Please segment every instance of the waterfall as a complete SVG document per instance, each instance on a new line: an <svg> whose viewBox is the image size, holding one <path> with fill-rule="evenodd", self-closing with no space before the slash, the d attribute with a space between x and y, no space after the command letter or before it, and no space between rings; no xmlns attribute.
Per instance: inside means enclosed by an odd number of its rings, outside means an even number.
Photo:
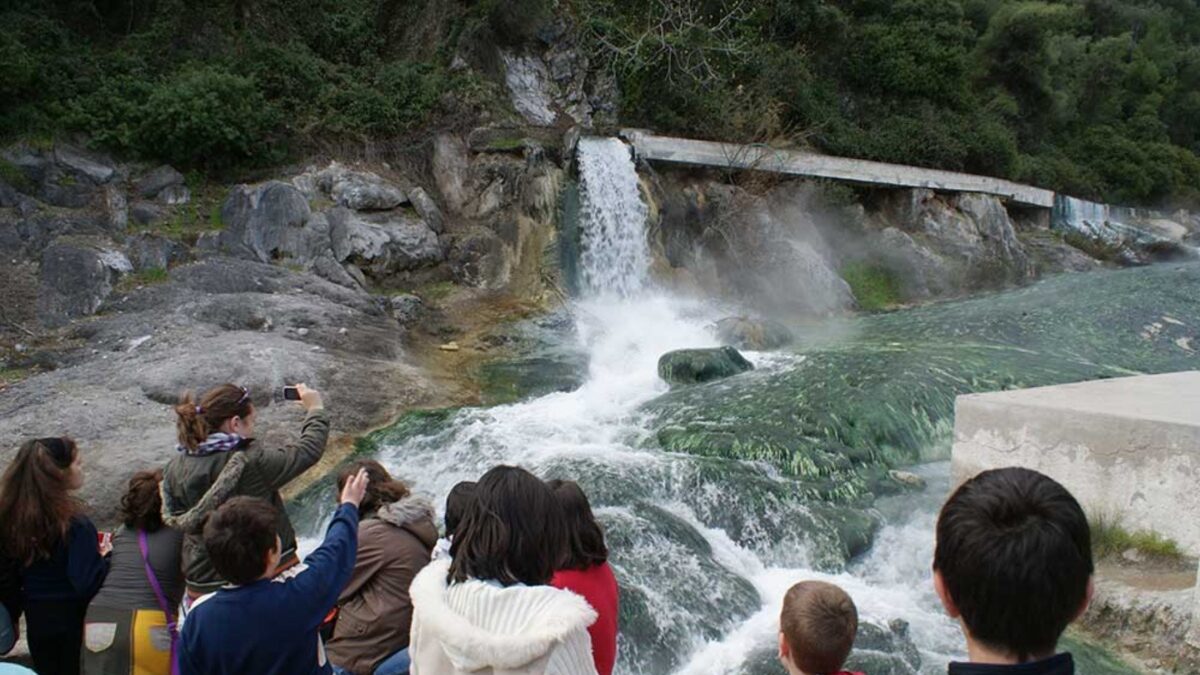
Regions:
<svg viewBox="0 0 1200 675"><path fill-rule="evenodd" d="M581 270L584 290L592 295L613 295L627 298L647 286L650 255L646 239L647 207L641 198L636 169L628 146L616 138L584 138L579 141L577 151L582 194L580 223L582 232Z"/></svg>
<svg viewBox="0 0 1200 675"><path fill-rule="evenodd" d="M1080 234L1091 240L1097 240L1109 245L1118 246L1123 244L1142 245L1171 241L1169 237L1141 226L1153 218L1155 214L1122 207L1117 207L1056 194L1052 215L1052 228L1063 232Z"/></svg>

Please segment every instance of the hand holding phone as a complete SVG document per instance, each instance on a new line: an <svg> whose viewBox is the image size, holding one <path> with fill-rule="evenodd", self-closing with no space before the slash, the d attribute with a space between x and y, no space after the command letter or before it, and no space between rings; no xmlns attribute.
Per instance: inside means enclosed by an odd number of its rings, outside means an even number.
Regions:
<svg viewBox="0 0 1200 675"><path fill-rule="evenodd" d="M300 402L306 410L310 411L323 408L323 401L320 392L314 389L309 388L303 383L299 383L294 386L284 386L284 396L285 400L295 400Z"/></svg>

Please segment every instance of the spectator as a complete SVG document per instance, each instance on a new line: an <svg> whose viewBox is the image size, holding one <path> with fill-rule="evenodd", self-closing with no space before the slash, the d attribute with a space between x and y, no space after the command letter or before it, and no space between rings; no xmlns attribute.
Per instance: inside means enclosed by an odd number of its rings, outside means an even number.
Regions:
<svg viewBox="0 0 1200 675"><path fill-rule="evenodd" d="M433 505L425 499L411 494L403 483L394 479L377 461L364 460L354 462L340 472L338 478L339 490L362 469L368 476L369 486L359 510L357 561L353 573L338 602L340 610L326 651L336 670L357 675L401 675L409 670L409 635L412 613L409 588L415 575L429 563L432 548L438 539Z"/></svg>
<svg viewBox="0 0 1200 675"><path fill-rule="evenodd" d="M849 673L842 670L854 643L858 622L856 605L841 587L825 582L807 581L794 584L785 595L780 620L779 652L780 660L790 675L862 675L862 673Z"/></svg>
<svg viewBox="0 0 1200 675"><path fill-rule="evenodd" d="M83 671L85 675L107 675L136 673L140 675L166 675L171 672L176 643L175 614L183 595L184 583L181 564L182 533L162 525L160 492L161 471L140 471L131 478L120 507L123 526L114 536L109 574L88 608L85 624Z"/></svg>
<svg viewBox="0 0 1200 675"><path fill-rule="evenodd" d="M432 559L448 558L454 533L457 528L473 497L476 484L474 481L461 481L451 489L446 499L444 520L445 536L439 539L434 549Z"/></svg>
<svg viewBox="0 0 1200 675"><path fill-rule="evenodd" d="M616 662L619 603L619 589L614 575L607 562L608 554L602 529L595 519L586 495L574 481L553 480L548 482L563 510L567 528L567 558L551 580L551 586L572 591L582 596L597 613L598 619L588 628L597 671L601 675L610 675Z"/></svg>
<svg viewBox="0 0 1200 675"><path fill-rule="evenodd" d="M557 675L596 674L587 627L596 620L596 613L580 596L547 585L564 556L566 532L562 511L548 485L523 469L501 465L487 472L476 485L475 496L455 533L450 560L440 559L429 564L414 580L411 592L414 609L410 648L413 675L463 675L480 671L517 674Z"/></svg>
<svg viewBox="0 0 1200 675"><path fill-rule="evenodd" d="M287 579L272 579L281 557L283 545L277 529L279 515L270 503L260 498L234 497L217 509L203 528L203 540L211 561L218 574L232 584L198 600L183 627L178 658L182 675L273 675L332 674L319 633L319 627L355 568L358 507L367 489L367 472L361 471L346 482L337 508L322 545L305 559L305 569Z"/></svg>
<svg viewBox="0 0 1200 675"><path fill-rule="evenodd" d="M21 611L21 602L20 565L12 558L4 553L3 547L0 547L0 657L11 651L18 637L18 628Z"/></svg>
<svg viewBox="0 0 1200 675"><path fill-rule="evenodd" d="M1088 522L1078 502L1063 486L1039 472L1015 467L983 472L959 487L944 505L937 521L933 568L935 588L948 614L962 623L970 662L949 664L950 675L1012 674L1031 675L1069 675L1075 671L1070 653L1055 654L1058 640L1068 625L1084 612L1091 598L1093 565Z"/></svg>
<svg viewBox="0 0 1200 675"><path fill-rule="evenodd" d="M201 539L200 528L204 518L227 499L234 496L260 497L269 500L278 514L278 533L283 545L277 574L298 563L295 533L284 509L279 490L317 462L323 455L329 432L329 424L320 393L300 383L300 404L307 410L298 444L280 449L267 449L252 441L256 409L246 388L226 383L209 391L196 403L188 393L176 408L178 441L177 454L165 465L163 486L164 523L185 533L183 556L187 595L184 602L184 614L197 597L217 590L225 583L209 560Z"/></svg>
<svg viewBox="0 0 1200 675"><path fill-rule="evenodd" d="M21 565L22 596L29 646L35 669L41 675L75 675L79 673L84 618L88 603L98 590L107 571L107 561L99 549L97 529L84 513L84 504L73 495L83 484L82 464L77 444L69 438L41 438L24 443L0 480L0 538L7 554Z"/></svg>

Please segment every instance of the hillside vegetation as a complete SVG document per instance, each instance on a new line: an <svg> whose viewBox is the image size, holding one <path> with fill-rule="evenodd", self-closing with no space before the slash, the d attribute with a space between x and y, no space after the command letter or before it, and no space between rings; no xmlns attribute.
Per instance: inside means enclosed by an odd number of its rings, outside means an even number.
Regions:
<svg viewBox="0 0 1200 675"><path fill-rule="evenodd" d="M610 69L620 86L622 123L691 136L807 146L836 154L1003 176L1094 199L1130 204L1197 205L1200 193L1200 6L1190 0L479 0L10 0L0 15L0 135L40 138L78 132L105 148L211 171L277 162L319 143L382 141L408 136L425 127L475 122L483 111L505 105L495 45L536 44L538 29L559 16L573 27L595 70ZM449 68L455 57L466 53L472 68Z"/></svg>

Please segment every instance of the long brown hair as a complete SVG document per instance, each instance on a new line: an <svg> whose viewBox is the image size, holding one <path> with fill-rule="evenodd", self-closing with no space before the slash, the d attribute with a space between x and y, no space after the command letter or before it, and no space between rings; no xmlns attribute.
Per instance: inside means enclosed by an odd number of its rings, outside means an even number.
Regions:
<svg viewBox="0 0 1200 675"><path fill-rule="evenodd" d="M607 562L608 552L604 539L603 530L595 518L586 495L576 482L568 480L551 480L546 482L562 507L567 526L567 560L562 564L562 569L584 570L592 566Z"/></svg>
<svg viewBox="0 0 1200 675"><path fill-rule="evenodd" d="M386 469L379 463L373 460L357 460L347 465L339 472L337 483L339 494L344 487L346 482L360 470L365 469L369 480L366 493L359 507L360 516L370 516L383 506L396 502L408 496L410 492L407 486L402 482L392 477Z"/></svg>
<svg viewBox="0 0 1200 675"><path fill-rule="evenodd" d="M40 558L49 558L59 543L65 540L73 518L83 512L83 504L70 494L70 468L78 455L78 447L71 438L36 438L24 443L0 479L0 540L9 556L27 565Z"/></svg>
<svg viewBox="0 0 1200 675"><path fill-rule="evenodd" d="M209 434L219 429L225 421L234 417L240 417L244 419L253 412L253 404L248 390L244 387L227 383L213 388L206 392L197 403L191 391L184 393L175 409L177 416L177 434L179 444L192 451L207 439Z"/></svg>

